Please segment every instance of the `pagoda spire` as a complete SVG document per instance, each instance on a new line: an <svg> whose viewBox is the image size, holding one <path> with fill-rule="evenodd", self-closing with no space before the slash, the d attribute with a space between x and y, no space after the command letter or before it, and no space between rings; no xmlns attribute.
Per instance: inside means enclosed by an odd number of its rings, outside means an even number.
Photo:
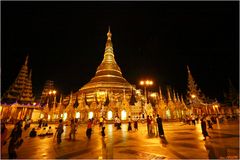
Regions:
<svg viewBox="0 0 240 160"><path fill-rule="evenodd" d="M62 98L63 100L62 95L61 93L59 104L62 104Z"/></svg>
<svg viewBox="0 0 240 160"><path fill-rule="evenodd" d="M105 46L104 56L101 63L98 67L94 77L78 91L81 93L87 93L88 98L90 102L94 100L94 91L97 90L101 91L108 90L110 89L114 94L118 92L120 92L124 89L126 90L127 94L130 94L132 86L131 85L122 75L122 74L121 70L116 61L114 57L114 54L112 42L112 34L109 26L107 34L107 38Z"/></svg>
<svg viewBox="0 0 240 160"><path fill-rule="evenodd" d="M159 87L159 98L162 102L163 99L161 89L160 85Z"/></svg>
<svg viewBox="0 0 240 160"><path fill-rule="evenodd" d="M76 108L77 108L79 104L78 101L78 95L76 95L75 103L74 103L73 107Z"/></svg>
<svg viewBox="0 0 240 160"><path fill-rule="evenodd" d="M172 101L172 99L170 94L170 90L171 89L167 88L168 97L168 101Z"/></svg>
<svg viewBox="0 0 240 160"><path fill-rule="evenodd" d="M54 81L48 80L47 80L44 85L42 93L40 100L41 105L42 104L45 104L47 101L49 93L49 91L54 90L55 86L54 88Z"/></svg>
<svg viewBox="0 0 240 160"><path fill-rule="evenodd" d="M188 92L187 90L188 97L187 97L190 102L193 98L192 96L194 96L194 99L196 96L196 99L200 102L202 102L201 94L201 90L199 89L198 88L198 87L192 75L188 66L187 65L188 77Z"/></svg>
<svg viewBox="0 0 240 160"><path fill-rule="evenodd" d="M73 98L73 94L72 91L71 91L69 104L72 104L73 99L72 101Z"/></svg>
<svg viewBox="0 0 240 160"><path fill-rule="evenodd" d="M28 64L28 60L29 56L27 55L25 62L25 64L23 65L27 66Z"/></svg>
<svg viewBox="0 0 240 160"><path fill-rule="evenodd" d="M23 89L22 92L20 99L19 99L21 103L31 103L33 100L32 85L32 79L31 81L32 77L32 70L31 70L28 77L25 81L25 84Z"/></svg>
<svg viewBox="0 0 240 160"><path fill-rule="evenodd" d="M178 102L177 101L175 90L173 90L173 98L174 102Z"/></svg>
<svg viewBox="0 0 240 160"><path fill-rule="evenodd" d="M112 41L111 40L112 34L110 30L110 25L108 30L107 37L107 41L105 47L104 58L102 64L103 62L112 63L116 63L114 56Z"/></svg>
<svg viewBox="0 0 240 160"><path fill-rule="evenodd" d="M110 26L108 26L108 34L107 32L108 39L110 39L111 41L111 37L112 35L110 30Z"/></svg>
<svg viewBox="0 0 240 160"><path fill-rule="evenodd" d="M19 100L25 87L26 81L28 81L28 56L27 56L24 64L20 70L17 77L14 82L3 96L2 99L3 102L9 103L11 103L9 104L14 103Z"/></svg>
<svg viewBox="0 0 240 160"><path fill-rule="evenodd" d="M136 101L137 102L134 92L133 87L132 89L132 94L131 95L129 104L131 105L135 105Z"/></svg>
<svg viewBox="0 0 240 160"><path fill-rule="evenodd" d="M177 94L177 101L180 102L181 102L180 99L178 92Z"/></svg>

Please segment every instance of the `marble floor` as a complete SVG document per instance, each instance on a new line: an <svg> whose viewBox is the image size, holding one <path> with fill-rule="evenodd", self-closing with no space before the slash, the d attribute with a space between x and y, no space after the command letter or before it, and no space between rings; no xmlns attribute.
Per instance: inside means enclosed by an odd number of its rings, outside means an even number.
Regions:
<svg viewBox="0 0 240 160"><path fill-rule="evenodd" d="M78 126L75 142L68 139L68 134L70 130L69 126L65 126L61 144L57 144L54 136L39 137L31 138L28 135L32 127L37 127L37 124L32 124L30 128L26 131L23 130L23 135L24 143L17 151L18 159L219 159L217 158L226 159L239 159L239 121L229 121L219 125L213 125L214 130L208 130L209 134L211 138L204 141L202 136L200 123L195 126L191 125L186 125L180 122L164 122L163 125L167 142L167 143L158 137L154 136L148 136L146 124L139 123L138 131L127 131L127 124L122 124L122 129L117 131L113 124L107 124L105 132L106 134L105 138L102 139L100 126L94 126L92 136L90 140L88 140L85 133L86 131L86 124L82 124ZM8 157L7 151L8 143L3 147L3 151L1 154L2 159L7 159ZM7 125L10 134L13 127L12 125ZM53 124L50 124L54 128L57 126Z"/></svg>

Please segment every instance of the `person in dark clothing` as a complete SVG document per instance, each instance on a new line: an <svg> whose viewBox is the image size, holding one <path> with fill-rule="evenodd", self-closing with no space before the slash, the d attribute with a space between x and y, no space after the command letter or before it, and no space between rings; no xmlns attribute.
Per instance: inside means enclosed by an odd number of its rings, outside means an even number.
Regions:
<svg viewBox="0 0 240 160"><path fill-rule="evenodd" d="M169 143L168 142L164 134L163 125L162 124L162 120L160 116L159 115L158 113L157 115L157 119L156 119L158 127L159 136L160 138L160 142L161 142L163 147L167 147L165 146Z"/></svg>
<svg viewBox="0 0 240 160"><path fill-rule="evenodd" d="M102 128L102 132L101 130L102 137L105 137L105 123L103 121Z"/></svg>
<svg viewBox="0 0 240 160"><path fill-rule="evenodd" d="M32 137L36 137L37 133L35 129L36 128L33 128L30 133L29 136Z"/></svg>
<svg viewBox="0 0 240 160"><path fill-rule="evenodd" d="M91 137L92 127L92 123L90 119L89 120L87 124L86 136L87 136L89 140Z"/></svg>
<svg viewBox="0 0 240 160"><path fill-rule="evenodd" d="M63 123L61 122L63 122L61 118L59 121L59 124L57 128L57 144L60 144L62 142L61 137L62 133L64 132L63 127Z"/></svg>
<svg viewBox="0 0 240 160"><path fill-rule="evenodd" d="M22 121L21 121L17 122L17 123L13 129L9 138L11 138L9 144L8 149L9 159L16 159L17 157L16 151L15 151L23 142L22 138L21 140L22 132Z"/></svg>
<svg viewBox="0 0 240 160"><path fill-rule="evenodd" d="M119 117L118 116L116 122L117 120L116 124L117 122L117 130L121 129L121 121Z"/></svg>
<svg viewBox="0 0 240 160"><path fill-rule="evenodd" d="M212 123L209 119L208 122L207 120L209 129L213 129Z"/></svg>
<svg viewBox="0 0 240 160"><path fill-rule="evenodd" d="M138 118L137 116L134 120L134 128L136 132L138 129Z"/></svg>
<svg viewBox="0 0 240 160"><path fill-rule="evenodd" d="M131 117L129 115L128 122L128 131L132 131L131 121Z"/></svg>
<svg viewBox="0 0 240 160"><path fill-rule="evenodd" d="M157 115L157 119L155 120L157 120L159 135L160 137L164 137L164 132L162 124L162 120L159 115L158 113Z"/></svg>
<svg viewBox="0 0 240 160"><path fill-rule="evenodd" d="M38 128L41 128L42 124L42 119L40 119L38 125L39 123Z"/></svg>
<svg viewBox="0 0 240 160"><path fill-rule="evenodd" d="M207 136L208 137L210 138L210 135L209 137L207 130L207 126L206 122L204 118L202 118L201 121L201 125L202 133L204 137L204 139L205 141Z"/></svg>
<svg viewBox="0 0 240 160"><path fill-rule="evenodd" d="M148 135L150 135L150 130L151 120L148 114L147 119L147 127Z"/></svg>

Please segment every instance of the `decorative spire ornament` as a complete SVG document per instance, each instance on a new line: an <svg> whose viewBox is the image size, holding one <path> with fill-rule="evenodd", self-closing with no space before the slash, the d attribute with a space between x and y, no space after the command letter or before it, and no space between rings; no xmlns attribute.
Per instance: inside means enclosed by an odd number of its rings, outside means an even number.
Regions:
<svg viewBox="0 0 240 160"><path fill-rule="evenodd" d="M170 92L170 88L167 88L168 97L168 101L172 101L171 95Z"/></svg>
<svg viewBox="0 0 240 160"><path fill-rule="evenodd" d="M159 98L162 102L163 98L160 86L159 87Z"/></svg>

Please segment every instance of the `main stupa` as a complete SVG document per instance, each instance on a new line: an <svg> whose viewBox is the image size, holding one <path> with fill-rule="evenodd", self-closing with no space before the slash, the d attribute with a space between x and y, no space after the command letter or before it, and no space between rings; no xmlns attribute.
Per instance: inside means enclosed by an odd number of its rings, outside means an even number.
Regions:
<svg viewBox="0 0 240 160"><path fill-rule="evenodd" d="M89 102L93 100L95 95L100 92L110 93L113 95L128 95L131 93L132 87L130 83L122 76L122 73L120 68L115 60L114 55L113 47L111 39L112 35L110 31L110 27L109 27L107 35L107 40L105 48L104 57L101 63L98 67L94 77L86 84L80 89L79 88L79 93L81 94L85 94L88 98Z"/></svg>

